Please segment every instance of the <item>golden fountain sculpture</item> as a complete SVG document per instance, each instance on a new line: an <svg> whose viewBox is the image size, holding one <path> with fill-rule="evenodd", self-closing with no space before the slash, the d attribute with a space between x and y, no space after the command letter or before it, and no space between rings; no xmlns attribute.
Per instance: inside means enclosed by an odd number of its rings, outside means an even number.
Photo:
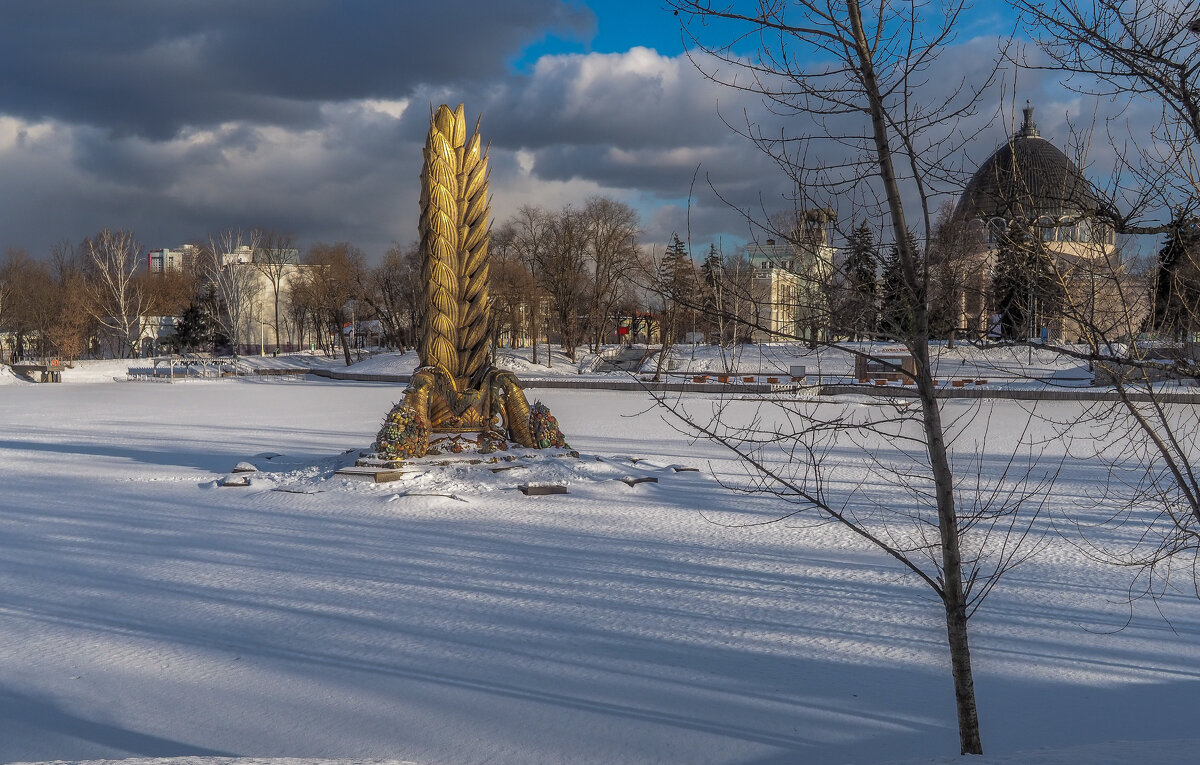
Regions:
<svg viewBox="0 0 1200 765"><path fill-rule="evenodd" d="M424 153L419 229L425 296L418 366L402 401L391 411L374 445L379 456L394 459L423 456L428 451L462 451L465 443L484 453L507 448L508 440L529 448L566 445L553 417L540 403L531 409L515 375L490 365L490 308L488 299L489 239L488 157L476 127L468 139L462 103L454 110L443 104L433 113Z"/></svg>

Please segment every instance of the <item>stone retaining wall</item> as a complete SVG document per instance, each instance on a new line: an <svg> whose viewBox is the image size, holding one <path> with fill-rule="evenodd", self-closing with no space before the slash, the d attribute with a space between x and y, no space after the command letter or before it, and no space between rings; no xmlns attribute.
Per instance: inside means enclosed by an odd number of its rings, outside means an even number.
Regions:
<svg viewBox="0 0 1200 765"><path fill-rule="evenodd" d="M778 387L780 395L788 395L787 384L779 386L763 383L733 383L653 382L624 379L605 380L560 378L531 378L520 380L525 389L583 389L600 390L754 394L772 393ZM1114 391L1102 389L1049 387L1035 390L980 386L969 388L938 387L938 398L1080 401L1119 401L1120 397ZM917 396L914 386L886 386L844 384L819 385L819 396L831 396L845 394L866 395L890 398ZM399 383L407 383L411 376L346 372L321 368L304 370L296 369L290 373L306 373L334 380ZM1200 403L1200 392L1160 392L1153 399L1166 403ZM1129 398L1135 401L1149 401L1151 397L1143 393L1130 393ZM279 374L272 371L256 371L261 374Z"/></svg>

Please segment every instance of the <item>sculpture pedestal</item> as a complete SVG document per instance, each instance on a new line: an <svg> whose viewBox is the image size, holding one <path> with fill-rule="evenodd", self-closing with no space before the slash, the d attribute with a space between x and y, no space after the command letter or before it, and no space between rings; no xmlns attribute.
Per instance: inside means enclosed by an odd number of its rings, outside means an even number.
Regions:
<svg viewBox="0 0 1200 765"><path fill-rule="evenodd" d="M427 455L449 454L491 454L508 450L508 442L504 435L494 430L472 429L468 430L430 433Z"/></svg>

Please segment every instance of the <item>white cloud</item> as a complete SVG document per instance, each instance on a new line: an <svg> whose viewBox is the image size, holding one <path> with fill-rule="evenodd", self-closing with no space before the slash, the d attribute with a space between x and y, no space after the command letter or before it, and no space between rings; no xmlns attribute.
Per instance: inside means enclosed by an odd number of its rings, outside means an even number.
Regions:
<svg viewBox="0 0 1200 765"><path fill-rule="evenodd" d="M35 151L40 143L44 148L55 132L55 124L49 121L31 122L21 119L8 116L0 115L0 152L25 151Z"/></svg>

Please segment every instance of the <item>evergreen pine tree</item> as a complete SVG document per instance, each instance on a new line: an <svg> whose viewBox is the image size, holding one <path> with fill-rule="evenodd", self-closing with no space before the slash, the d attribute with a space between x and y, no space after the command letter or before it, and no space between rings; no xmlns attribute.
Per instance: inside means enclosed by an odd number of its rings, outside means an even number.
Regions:
<svg viewBox="0 0 1200 765"><path fill-rule="evenodd" d="M672 234L672 242L668 245L658 266L657 287L662 300L662 308L659 325L662 346L653 380L658 381L670 346L678 340L685 326L690 326L688 318L694 314L695 298L695 268L685 246L676 233Z"/></svg>
<svg viewBox="0 0 1200 765"><path fill-rule="evenodd" d="M684 315L690 312L695 300L694 266L684 244L676 234L672 234L672 242L668 245L659 264L657 277L659 289L663 302L663 313L661 330L663 334L663 341L668 344L676 341L682 329Z"/></svg>
<svg viewBox="0 0 1200 765"><path fill-rule="evenodd" d="M999 331L1002 338L1008 341L1028 336L1030 324L1029 315L1032 287L1027 266L1027 233L1022 226L1013 226L1000 239L993 279L994 304L999 318Z"/></svg>
<svg viewBox="0 0 1200 765"><path fill-rule="evenodd" d="M184 311L181 317L175 324L172 332L163 342L181 351L187 351L206 346L213 342L214 334L214 322L204 306L193 302Z"/></svg>
<svg viewBox="0 0 1200 765"><path fill-rule="evenodd" d="M879 324L881 333L900 341L915 331L914 305L923 298L919 288L908 284L904 276L897 246L892 246L884 263L881 278ZM914 236L909 232L914 251L918 251ZM921 264L916 263L918 275L921 269Z"/></svg>
<svg viewBox="0 0 1200 765"><path fill-rule="evenodd" d="M873 231L865 221L853 229L847 240L847 257L844 264L847 292L845 304L845 316L849 324L848 328L856 339L873 335L877 328L878 318L877 314L879 257Z"/></svg>
<svg viewBox="0 0 1200 765"><path fill-rule="evenodd" d="M1042 326L1049 326L1051 319L1059 315L1065 299L1065 290L1054 263L1053 256L1039 239L1032 237L1026 226L1010 225L1006 233L1001 237L993 280L993 292L996 311L999 315L1001 336L1005 339L1014 340L1034 336Z"/></svg>
<svg viewBox="0 0 1200 765"><path fill-rule="evenodd" d="M709 252L700 268L703 281L712 297L706 296L706 308L709 303L715 304L715 296L723 268L722 259L716 248L716 244L710 244Z"/></svg>
<svg viewBox="0 0 1200 765"><path fill-rule="evenodd" d="M1154 308L1151 321L1153 329L1173 339L1182 340L1190 339L1200 328L1200 274L1200 229L1193 223L1177 221L1159 253L1155 279Z"/></svg>

